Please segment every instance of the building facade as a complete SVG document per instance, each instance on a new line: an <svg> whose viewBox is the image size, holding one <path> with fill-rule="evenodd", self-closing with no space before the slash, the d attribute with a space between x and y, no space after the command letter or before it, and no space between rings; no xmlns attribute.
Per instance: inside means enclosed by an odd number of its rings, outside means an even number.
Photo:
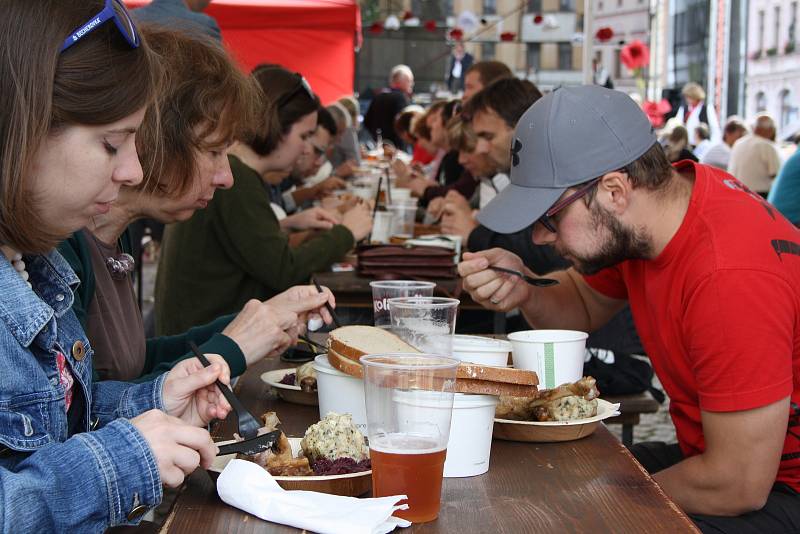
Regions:
<svg viewBox="0 0 800 534"><path fill-rule="evenodd" d="M606 42L596 42L594 46L594 57L599 60L610 76L616 89L631 93L641 94L644 88L638 86L632 71L626 68L620 59L620 52L624 44L633 40L638 40L652 47L650 41L650 31L651 21L649 0L592 0L593 8L593 26L596 31L601 28L610 28L613 32L613 37ZM651 62L653 57L653 51L651 51Z"/></svg>
<svg viewBox="0 0 800 534"><path fill-rule="evenodd" d="M800 100L800 54L797 31L798 19L798 0L749 0L749 19L747 45L747 90L745 107L747 119L753 119L757 114L766 112L774 118L778 126L780 138L800 130L798 111Z"/></svg>

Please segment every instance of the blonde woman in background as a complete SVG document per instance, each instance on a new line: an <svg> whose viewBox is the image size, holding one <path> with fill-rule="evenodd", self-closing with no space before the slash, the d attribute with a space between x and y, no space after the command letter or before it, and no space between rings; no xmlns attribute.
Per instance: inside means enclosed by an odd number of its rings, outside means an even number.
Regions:
<svg viewBox="0 0 800 534"><path fill-rule="evenodd" d="M686 127L687 131L694 132L695 128L702 123L707 124L710 132L710 139L713 143L717 143L722 139L722 135L716 111L712 105L706 102L706 94L703 88L698 84L694 82L689 82L682 88L682 94L685 103L677 110L676 118Z"/></svg>

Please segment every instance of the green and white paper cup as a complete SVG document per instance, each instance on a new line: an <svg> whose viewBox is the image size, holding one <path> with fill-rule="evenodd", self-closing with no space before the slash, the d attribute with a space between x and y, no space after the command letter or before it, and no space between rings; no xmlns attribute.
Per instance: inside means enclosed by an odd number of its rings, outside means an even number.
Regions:
<svg viewBox="0 0 800 534"><path fill-rule="evenodd" d="M586 340L589 335L584 332L568 330L549 330L544 329L522 331L509 334L508 338L512 345L512 359L514 368L532 370L537 373L539 380L539 389L551 389L565 383L575 382L583 376L583 366Z"/></svg>

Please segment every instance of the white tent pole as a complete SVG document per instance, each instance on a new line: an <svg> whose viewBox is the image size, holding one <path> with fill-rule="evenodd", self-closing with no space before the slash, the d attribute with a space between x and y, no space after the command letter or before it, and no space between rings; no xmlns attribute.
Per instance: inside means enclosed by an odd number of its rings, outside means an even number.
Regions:
<svg viewBox="0 0 800 534"><path fill-rule="evenodd" d="M593 25L593 0L583 0L584 4L583 25L584 34L582 54L582 59L583 83L588 85L593 83L592 61L593 53L594 34Z"/></svg>

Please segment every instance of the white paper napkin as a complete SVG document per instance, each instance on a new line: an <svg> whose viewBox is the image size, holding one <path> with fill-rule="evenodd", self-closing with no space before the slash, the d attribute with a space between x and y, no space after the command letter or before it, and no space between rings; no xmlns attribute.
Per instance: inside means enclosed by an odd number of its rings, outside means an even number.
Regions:
<svg viewBox="0 0 800 534"><path fill-rule="evenodd" d="M408 505L396 505L399 501L407 499L405 495L377 498L362 498L346 497L308 491L285 491L265 469L252 462L235 459L229 462L217 479L217 490L220 498L228 504L266 520L324 534L385 534L394 530L397 526L404 527L411 526L410 522L390 515L396 510L407 509Z"/></svg>

